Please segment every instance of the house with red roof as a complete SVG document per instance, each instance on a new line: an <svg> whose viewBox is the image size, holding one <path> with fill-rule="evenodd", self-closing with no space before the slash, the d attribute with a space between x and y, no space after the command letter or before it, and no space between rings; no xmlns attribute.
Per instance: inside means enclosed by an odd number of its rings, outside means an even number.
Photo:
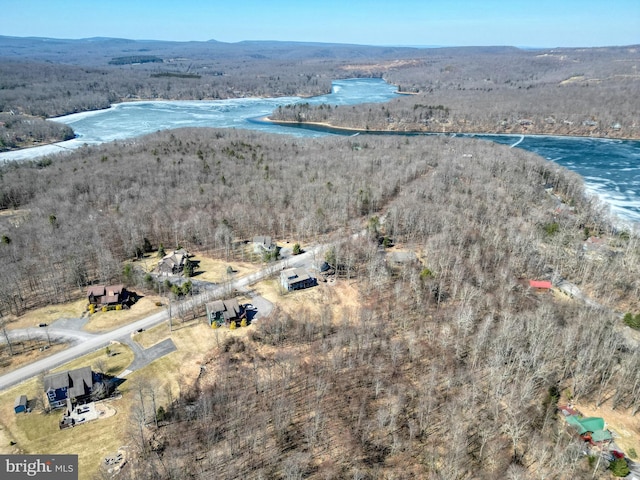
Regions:
<svg viewBox="0 0 640 480"><path fill-rule="evenodd" d="M549 291L552 287L552 285L551 281L541 280L529 280L529 287L536 291L537 292L545 292Z"/></svg>

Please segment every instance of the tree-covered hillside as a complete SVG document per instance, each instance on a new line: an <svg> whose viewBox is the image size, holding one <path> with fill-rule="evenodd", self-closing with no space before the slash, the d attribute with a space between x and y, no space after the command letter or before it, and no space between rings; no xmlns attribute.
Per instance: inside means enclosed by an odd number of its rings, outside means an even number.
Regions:
<svg viewBox="0 0 640 480"><path fill-rule="evenodd" d="M580 177L532 154L483 141L438 137L334 137L302 139L231 130L185 129L84 149L60 157L3 166L0 184L2 223L0 302L3 316L74 297L90 282L145 282L123 272L123 263L151 245L179 246L231 261L243 255L238 241L260 234L305 243L328 243L333 263L357 292L357 307L336 308L336 296L329 290L316 307L279 308L249 334L210 348L201 378L164 409L159 429L151 421L132 426L133 457L123 475L132 478L510 478L577 478L590 469L579 445L555 414L556 391L569 392L574 399L611 400L620 408L640 406L637 384L640 357L621 334L622 322L612 310L621 304L638 310L638 238L611 226L597 202L585 196ZM605 306L599 311L579 301L535 294L525 284L528 278L568 279ZM415 262L396 264L383 251L391 243L416 253ZM603 248L595 253L585 250L586 231L603 239Z"/></svg>

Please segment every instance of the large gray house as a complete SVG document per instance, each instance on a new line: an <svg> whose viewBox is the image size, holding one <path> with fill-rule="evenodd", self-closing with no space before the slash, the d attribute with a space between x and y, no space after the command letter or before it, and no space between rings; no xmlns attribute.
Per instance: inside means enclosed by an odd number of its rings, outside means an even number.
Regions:
<svg viewBox="0 0 640 480"><path fill-rule="evenodd" d="M219 326L223 324L227 324L233 320L240 319L243 315L242 310L238 303L237 299L233 298L231 299L214 301L206 304L206 309L209 325L213 325L214 321Z"/></svg>
<svg viewBox="0 0 640 480"><path fill-rule="evenodd" d="M87 366L73 370L51 374L44 377L44 390L47 396L50 408L59 408L67 405L67 399L73 402L83 401L89 398L94 384L100 380L98 375L92 372L91 367Z"/></svg>
<svg viewBox="0 0 640 480"><path fill-rule="evenodd" d="M303 289L317 285L317 281L315 277L311 276L305 268L293 268L281 271L281 283L284 289L288 291Z"/></svg>

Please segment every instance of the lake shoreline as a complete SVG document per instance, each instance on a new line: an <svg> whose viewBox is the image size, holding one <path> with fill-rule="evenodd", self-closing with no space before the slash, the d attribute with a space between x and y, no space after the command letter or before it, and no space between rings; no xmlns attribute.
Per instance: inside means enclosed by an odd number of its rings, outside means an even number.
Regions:
<svg viewBox="0 0 640 480"><path fill-rule="evenodd" d="M268 123L288 127L303 128L331 133L346 134L399 135L411 136L426 135L454 136L458 135L471 136L480 136L541 137L573 138L582 139L612 140L627 141L640 141L640 137L636 138L580 135L572 135L552 133L509 133L458 131L444 132L413 130L379 130L337 126L324 122L304 122L281 120L274 120L267 116L251 119L251 121Z"/></svg>

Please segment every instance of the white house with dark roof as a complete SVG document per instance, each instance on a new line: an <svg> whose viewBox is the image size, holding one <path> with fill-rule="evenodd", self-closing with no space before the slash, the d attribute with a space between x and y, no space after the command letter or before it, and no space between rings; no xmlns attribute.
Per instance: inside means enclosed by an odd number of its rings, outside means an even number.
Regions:
<svg viewBox="0 0 640 480"><path fill-rule="evenodd" d="M270 236L255 236L253 238L254 252L257 253L271 252L276 248L276 244Z"/></svg>

